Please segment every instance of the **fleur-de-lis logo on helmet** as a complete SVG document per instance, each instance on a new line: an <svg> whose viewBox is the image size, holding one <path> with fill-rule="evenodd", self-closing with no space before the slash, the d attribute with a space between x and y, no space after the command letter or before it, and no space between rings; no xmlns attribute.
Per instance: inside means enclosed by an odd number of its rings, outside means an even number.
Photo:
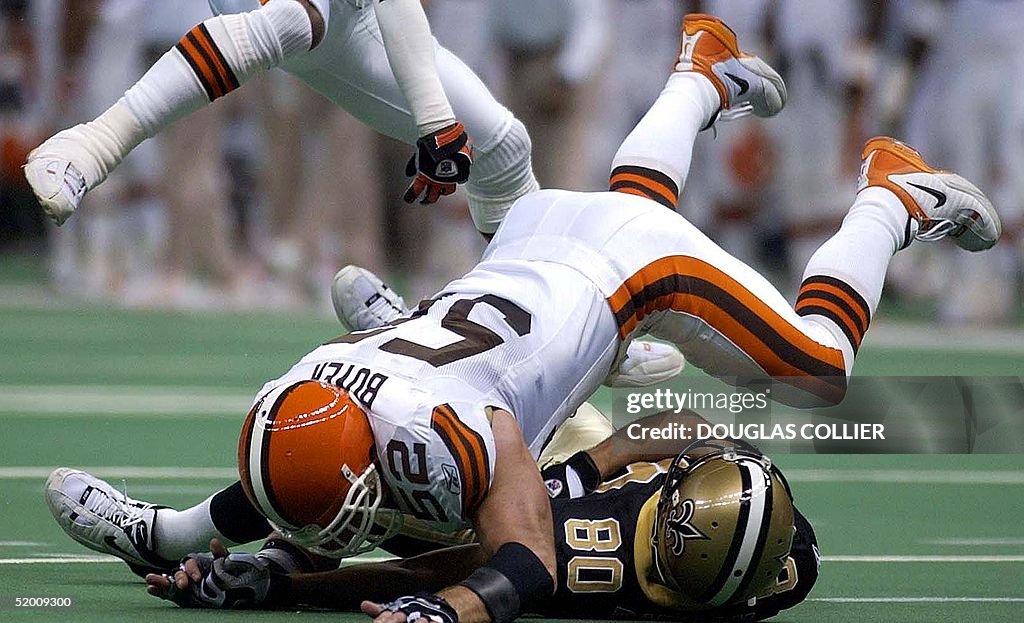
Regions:
<svg viewBox="0 0 1024 623"><path fill-rule="evenodd" d="M673 506L669 512L666 523L666 534L667 544L675 556L681 556L684 550L686 539L705 539L709 538L691 523L694 514L695 506L693 499L684 500L678 504L678 490L673 494Z"/></svg>

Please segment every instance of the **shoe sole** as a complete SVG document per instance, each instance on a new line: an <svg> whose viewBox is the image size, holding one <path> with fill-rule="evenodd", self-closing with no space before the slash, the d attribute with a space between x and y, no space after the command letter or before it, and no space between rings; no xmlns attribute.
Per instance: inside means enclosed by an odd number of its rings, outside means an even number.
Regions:
<svg viewBox="0 0 1024 623"><path fill-rule="evenodd" d="M957 174L948 174L948 177L943 177L943 181L949 188L972 197L979 205L979 216L983 223L987 221L993 226L995 233L991 239L983 236L984 228L976 227L977 219L972 219L971 224L966 224L963 232L956 236L950 236L958 246L968 251L975 252L986 250L994 246L1000 237L1002 229L1001 221L992 203L978 187L965 178Z"/></svg>

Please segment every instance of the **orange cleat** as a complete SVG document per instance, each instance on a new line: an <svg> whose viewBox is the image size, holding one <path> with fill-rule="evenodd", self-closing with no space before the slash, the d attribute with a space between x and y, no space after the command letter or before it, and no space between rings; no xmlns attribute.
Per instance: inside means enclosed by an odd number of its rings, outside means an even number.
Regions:
<svg viewBox="0 0 1024 623"><path fill-rule="evenodd" d="M889 137L876 137L867 141L862 152L862 163L858 184L858 191L868 187L881 187L893 192L901 201L909 214L919 225L914 239L929 242L951 237L958 246L969 251L980 251L992 247L1001 236L1001 223L993 205L977 187L961 176L951 172L936 169L927 164L919 153L907 145Z"/></svg>
<svg viewBox="0 0 1024 623"><path fill-rule="evenodd" d="M716 17L704 14L690 14L685 17L682 25L680 53L675 67L675 71L690 71L702 74L710 80L719 94L721 105L720 117L727 120L753 114L759 117L771 117L781 111L785 104L787 95L785 83L779 74L760 58L741 52L735 33L722 21Z"/></svg>

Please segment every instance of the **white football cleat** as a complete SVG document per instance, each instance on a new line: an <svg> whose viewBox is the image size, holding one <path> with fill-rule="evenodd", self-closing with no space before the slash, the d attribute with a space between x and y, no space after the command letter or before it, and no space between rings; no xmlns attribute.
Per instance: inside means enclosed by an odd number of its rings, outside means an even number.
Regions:
<svg viewBox="0 0 1024 623"><path fill-rule="evenodd" d="M685 366L685 359L678 349L673 345L665 343L640 340L634 340L627 346L626 356L618 368L609 375L604 384L611 387L646 387L664 382L679 374Z"/></svg>
<svg viewBox="0 0 1024 623"><path fill-rule="evenodd" d="M77 208L86 192L87 188L84 177L70 161L50 156L39 156L33 151L24 167L26 178L46 215L58 225L63 224Z"/></svg>
<svg viewBox="0 0 1024 623"><path fill-rule="evenodd" d="M78 125L64 130L51 137L30 153L24 168L26 178L45 213L58 225L66 221L78 207L85 193L93 188L105 179L110 170L120 162L119 147L104 132L104 124L91 123Z"/></svg>
<svg viewBox="0 0 1024 623"><path fill-rule="evenodd" d="M995 245L1001 234L1001 223L993 205L976 186L961 176L951 172L934 169L924 161L919 152L899 141L888 137L874 137L866 142L862 154L863 161L858 182L858 191L875 186L890 190L900 199L911 218L918 223L915 239L929 242L948 237L963 249L974 252L987 249ZM912 228L908 220L908 239Z"/></svg>
<svg viewBox="0 0 1024 623"><path fill-rule="evenodd" d="M337 272L331 288L331 298L338 320L352 331L358 331L377 328L386 324L405 314L409 311L402 297L386 285L382 280L369 270L349 264Z"/></svg>
<svg viewBox="0 0 1024 623"><path fill-rule="evenodd" d="M140 575L165 572L176 567L178 563L161 559L153 550L153 524L158 510L163 507L132 499L105 482L85 472L68 468L58 468L49 475L45 489L47 505L58 524L71 538L94 551L115 556L125 561L134 572Z"/></svg>
<svg viewBox="0 0 1024 623"><path fill-rule="evenodd" d="M741 52L735 33L719 18L704 14L690 14L685 17L682 24L680 53L675 66L675 71L690 71L702 74L710 80L719 94L721 105L718 118L728 120L753 114L759 117L772 117L783 109L787 96L786 86L780 75L760 58Z"/></svg>

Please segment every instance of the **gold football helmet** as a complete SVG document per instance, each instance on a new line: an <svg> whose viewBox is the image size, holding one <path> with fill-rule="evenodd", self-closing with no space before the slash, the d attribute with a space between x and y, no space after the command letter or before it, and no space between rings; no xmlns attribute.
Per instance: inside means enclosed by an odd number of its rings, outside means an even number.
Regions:
<svg viewBox="0 0 1024 623"><path fill-rule="evenodd" d="M679 595L684 602L683 606L698 610L743 604L770 591L789 554L794 534L794 513L791 495L784 479L768 458L750 449L714 446L697 442L675 458L669 469L658 502L652 544L656 580Z"/></svg>

